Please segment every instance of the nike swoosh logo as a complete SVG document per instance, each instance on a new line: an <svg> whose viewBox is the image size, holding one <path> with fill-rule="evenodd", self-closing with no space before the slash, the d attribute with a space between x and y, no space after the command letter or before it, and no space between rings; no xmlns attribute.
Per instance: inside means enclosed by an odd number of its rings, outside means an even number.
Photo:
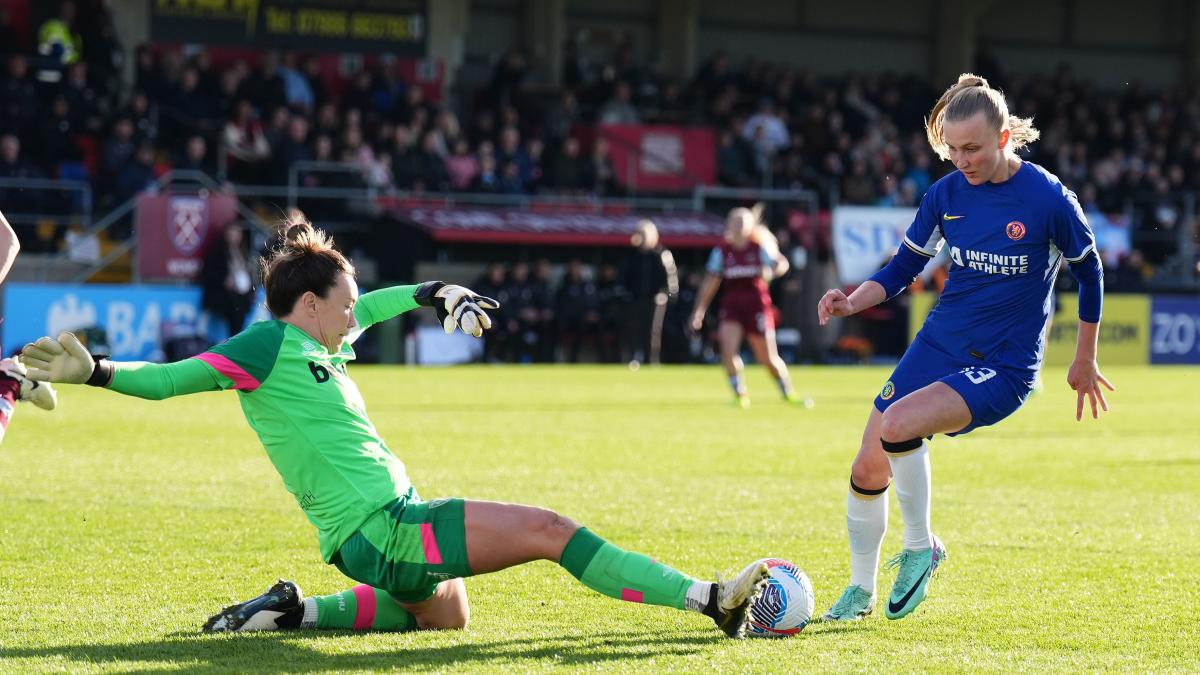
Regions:
<svg viewBox="0 0 1200 675"><path fill-rule="evenodd" d="M943 218L945 221L949 221L958 219L966 217L963 215L952 216L950 215L945 214L944 213Z"/></svg>
<svg viewBox="0 0 1200 675"><path fill-rule="evenodd" d="M915 592L920 586L922 581L930 574L932 568L931 564L922 574L914 585L909 590L899 603L889 601L889 612L894 613L899 612L909 601Z"/></svg>

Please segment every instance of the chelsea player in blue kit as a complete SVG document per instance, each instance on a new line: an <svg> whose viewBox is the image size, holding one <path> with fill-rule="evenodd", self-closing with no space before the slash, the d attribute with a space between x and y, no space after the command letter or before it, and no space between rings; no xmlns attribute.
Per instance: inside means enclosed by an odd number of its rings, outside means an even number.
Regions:
<svg viewBox="0 0 1200 675"><path fill-rule="evenodd" d="M1043 168L1020 159L1015 151L1039 137L1030 120L1009 115L1004 95L978 76L965 74L939 98L926 123L928 140L936 153L958 169L930 186L894 260L847 296L837 289L828 291L818 303L819 323L860 312L901 292L944 245L950 250L950 274L941 298L875 400L851 474L847 513L852 565L850 584L823 619L854 621L874 608L879 552L887 524L889 476L895 485L905 525L903 551L888 563L899 570L884 612L892 620L910 614L927 596L929 580L947 553L930 528L931 475L927 439L938 433L956 435L999 422L1018 409L1030 393L1043 358L1046 322L1052 311L1052 289L1061 261L1066 260L1079 283L1079 326L1076 353L1066 380L1077 393L1077 420L1081 419L1086 395L1094 418L1107 406L1100 387L1114 388L1097 367L1097 337L1102 305L1102 271L1093 235L1074 193Z"/></svg>

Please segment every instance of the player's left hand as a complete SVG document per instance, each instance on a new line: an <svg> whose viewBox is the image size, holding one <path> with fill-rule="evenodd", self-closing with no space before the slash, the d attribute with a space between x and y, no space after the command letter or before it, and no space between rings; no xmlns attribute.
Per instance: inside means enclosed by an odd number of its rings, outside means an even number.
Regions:
<svg viewBox="0 0 1200 675"><path fill-rule="evenodd" d="M456 327L464 333L477 337L481 336L484 331L492 327L492 322L485 310L495 310L500 306L498 301L478 294L462 286L445 284L439 281L423 283L414 295L415 299L420 304L434 307L446 333L452 333Z"/></svg>
<svg viewBox="0 0 1200 675"><path fill-rule="evenodd" d="M1093 419L1099 419L1098 399L1100 409L1107 412L1109 408L1100 387L1101 383L1111 391L1115 391L1115 387L1099 371L1097 362L1093 360L1075 360L1071 365L1068 372L1067 380L1072 389L1077 392L1077 404L1076 417L1078 422L1082 419L1085 395L1089 400Z"/></svg>

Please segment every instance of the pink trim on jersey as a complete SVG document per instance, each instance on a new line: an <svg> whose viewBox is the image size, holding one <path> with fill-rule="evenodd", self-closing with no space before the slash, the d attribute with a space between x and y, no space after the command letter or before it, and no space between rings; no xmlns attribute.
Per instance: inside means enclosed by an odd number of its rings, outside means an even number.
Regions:
<svg viewBox="0 0 1200 675"><path fill-rule="evenodd" d="M368 585L362 584L352 588L356 601L356 615L353 630L366 630L371 628L376 614L376 598L375 589Z"/></svg>
<svg viewBox="0 0 1200 675"><path fill-rule="evenodd" d="M427 563L432 564L442 564L443 560L432 527L431 523L421 523L420 526L422 544Z"/></svg>
<svg viewBox="0 0 1200 675"><path fill-rule="evenodd" d="M627 588L622 588L621 595L621 600L631 602L640 603L644 603L644 593L642 592Z"/></svg>
<svg viewBox="0 0 1200 675"><path fill-rule="evenodd" d="M205 352L194 357L210 366L234 382L234 389L248 391L253 391L259 387L261 383L253 376L225 356L211 352Z"/></svg>

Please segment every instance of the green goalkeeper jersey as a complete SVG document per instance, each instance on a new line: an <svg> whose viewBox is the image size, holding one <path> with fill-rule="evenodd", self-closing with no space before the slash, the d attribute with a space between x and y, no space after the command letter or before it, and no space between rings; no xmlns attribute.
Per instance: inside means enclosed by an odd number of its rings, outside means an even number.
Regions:
<svg viewBox="0 0 1200 675"><path fill-rule="evenodd" d="M346 363L356 357L351 343L367 326L417 307L411 285L364 294L353 310L358 324L336 353L330 353L319 341L295 326L276 320L259 322L208 351L185 361L163 365L139 363L117 363L111 389L152 399L204 390L236 389L247 422L257 434L284 483L317 530L322 557L327 562L370 515L388 503L404 496L411 486L403 463L389 450L368 418L362 395L347 373Z"/></svg>

